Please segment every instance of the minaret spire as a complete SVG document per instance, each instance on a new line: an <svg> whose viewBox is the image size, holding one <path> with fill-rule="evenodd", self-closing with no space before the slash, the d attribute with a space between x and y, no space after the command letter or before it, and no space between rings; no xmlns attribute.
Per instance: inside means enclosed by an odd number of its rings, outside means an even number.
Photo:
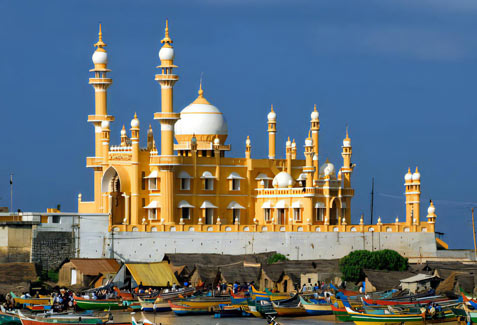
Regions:
<svg viewBox="0 0 477 325"><path fill-rule="evenodd" d="M93 45L99 49L103 49L101 48L108 46L103 42L102 35L102 31L101 22L99 25L98 42Z"/></svg>

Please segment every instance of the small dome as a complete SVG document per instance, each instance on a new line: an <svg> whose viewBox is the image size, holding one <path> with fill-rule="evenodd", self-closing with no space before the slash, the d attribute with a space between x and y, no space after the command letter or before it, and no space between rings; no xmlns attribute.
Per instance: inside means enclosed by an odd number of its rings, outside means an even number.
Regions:
<svg viewBox="0 0 477 325"><path fill-rule="evenodd" d="M92 60L94 64L107 64L107 52L103 51L99 51L97 50L93 53L92 58Z"/></svg>
<svg viewBox="0 0 477 325"><path fill-rule="evenodd" d="M343 142L343 147L351 147L351 141L348 139L344 139Z"/></svg>
<svg viewBox="0 0 477 325"><path fill-rule="evenodd" d="M416 173L412 174L412 180L414 181L418 181L420 180L420 176L421 176L419 172L414 172Z"/></svg>
<svg viewBox="0 0 477 325"><path fill-rule="evenodd" d="M139 124L140 125L139 121L136 116L135 114L135 117L131 120L131 124L130 124L132 128L139 128Z"/></svg>
<svg viewBox="0 0 477 325"><path fill-rule="evenodd" d="M159 52L159 57L161 61L164 60L174 60L174 49L171 47L162 47Z"/></svg>
<svg viewBox="0 0 477 325"><path fill-rule="evenodd" d="M292 185L294 184L294 180L291 175L284 171L282 171L275 176L272 183L274 185L272 186L277 186L280 188L286 188L290 185Z"/></svg>
<svg viewBox="0 0 477 325"><path fill-rule="evenodd" d="M313 141L309 138L308 137L305 141L305 146L309 146L307 147L312 146L313 146Z"/></svg>
<svg viewBox="0 0 477 325"><path fill-rule="evenodd" d="M292 143L288 137L288 140L286 142L286 147L291 147L291 143Z"/></svg>
<svg viewBox="0 0 477 325"><path fill-rule="evenodd" d="M435 212L435 208L433 204L431 204L428 209L427 211L429 215L433 215Z"/></svg>
<svg viewBox="0 0 477 325"><path fill-rule="evenodd" d="M251 145L251 141L249 137L247 137L246 142L246 146L250 146Z"/></svg>
<svg viewBox="0 0 477 325"><path fill-rule="evenodd" d="M275 121L276 119L276 114L272 109L272 111L268 113L267 117L269 121Z"/></svg>
<svg viewBox="0 0 477 325"><path fill-rule="evenodd" d="M220 140L217 136L214 140L214 145L220 145Z"/></svg>
<svg viewBox="0 0 477 325"><path fill-rule="evenodd" d="M126 131L124 127L121 131L121 136L125 136L126 135Z"/></svg>
<svg viewBox="0 0 477 325"><path fill-rule="evenodd" d="M405 181L411 181L412 179L412 175L409 169L407 174L405 174L405 178L404 176Z"/></svg>
<svg viewBox="0 0 477 325"><path fill-rule="evenodd" d="M313 161L318 161L319 158L317 154L314 154L313 159Z"/></svg>
<svg viewBox="0 0 477 325"><path fill-rule="evenodd" d="M335 168L333 164L327 161L320 167L319 171L319 175L322 176L329 176L333 177L335 174Z"/></svg>
<svg viewBox="0 0 477 325"><path fill-rule="evenodd" d="M313 111L311 114L311 119L314 120L318 119L319 117L319 112L317 111Z"/></svg>
<svg viewBox="0 0 477 325"><path fill-rule="evenodd" d="M110 122L106 120L103 120L101 123L101 128L104 129L108 129L110 125Z"/></svg>

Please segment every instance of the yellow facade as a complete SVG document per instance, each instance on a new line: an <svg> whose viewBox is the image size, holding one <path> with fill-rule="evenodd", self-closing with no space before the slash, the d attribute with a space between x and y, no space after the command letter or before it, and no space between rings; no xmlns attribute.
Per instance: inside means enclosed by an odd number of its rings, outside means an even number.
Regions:
<svg viewBox="0 0 477 325"><path fill-rule="evenodd" d="M351 201L355 193L350 182L354 167L351 162L352 150L351 141L347 130L342 148L343 166L337 170L328 160L319 166L319 115L315 105L311 115L308 137L305 141L305 160L297 159L297 144L288 138L285 159L277 159L276 150L277 113L272 107L267 116L268 147L268 159L252 159L252 141L247 136L244 157L237 158L225 157L231 146L226 144L227 127L221 112L206 99L201 84L197 99L179 113L173 112L173 87L179 79L175 72L173 43L166 23L166 31L159 54L162 63L157 67L160 72L155 77L161 88L161 111L154 114L154 119L159 121L161 128L161 141L156 143L151 127L147 130L147 148L140 148L141 123L135 113L132 120L129 136L125 127L121 130L120 145L111 146L110 123L115 119L107 112L107 90L113 81L107 75L107 54L100 27L99 40L93 55L94 75L90 81L95 90L95 113L87 118L95 127L95 157L87 157L87 167L94 169L94 200L87 202L78 195L79 213L110 213L110 230L121 231L310 231L317 232L336 231L433 232L436 217L434 206L429 207L428 221L422 223L419 218L420 178L419 172L405 175L406 205L406 221L388 224L364 225L363 220L357 225L351 225Z"/></svg>

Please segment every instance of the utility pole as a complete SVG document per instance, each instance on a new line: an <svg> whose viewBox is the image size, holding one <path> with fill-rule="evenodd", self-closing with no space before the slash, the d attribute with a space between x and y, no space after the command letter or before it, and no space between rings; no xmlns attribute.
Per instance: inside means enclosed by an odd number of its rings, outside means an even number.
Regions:
<svg viewBox="0 0 477 325"><path fill-rule="evenodd" d="M474 257L477 261L477 251L476 234L474 218L474 208L472 208L472 223L473 231L474 247Z"/></svg>
<svg viewBox="0 0 477 325"><path fill-rule="evenodd" d="M10 212L13 212L13 173L11 173L10 176Z"/></svg>
<svg viewBox="0 0 477 325"><path fill-rule="evenodd" d="M370 223L372 226L373 222L374 205L374 177L372 177L372 185L371 198L370 219L371 217Z"/></svg>

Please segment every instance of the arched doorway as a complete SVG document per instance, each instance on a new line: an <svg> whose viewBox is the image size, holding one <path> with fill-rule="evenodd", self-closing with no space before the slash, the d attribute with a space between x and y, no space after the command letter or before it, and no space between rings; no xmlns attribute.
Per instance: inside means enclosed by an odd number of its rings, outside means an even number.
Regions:
<svg viewBox="0 0 477 325"><path fill-rule="evenodd" d="M108 195L108 198L106 208L106 212L111 213L111 222L113 225L122 224L125 214L125 199L121 190L121 180L117 171L114 167L109 167L106 171L103 176L102 183L102 192Z"/></svg>
<svg viewBox="0 0 477 325"><path fill-rule="evenodd" d="M341 203L338 198L334 198L331 203L330 214L330 223L331 225L335 225L340 223L341 213Z"/></svg>

